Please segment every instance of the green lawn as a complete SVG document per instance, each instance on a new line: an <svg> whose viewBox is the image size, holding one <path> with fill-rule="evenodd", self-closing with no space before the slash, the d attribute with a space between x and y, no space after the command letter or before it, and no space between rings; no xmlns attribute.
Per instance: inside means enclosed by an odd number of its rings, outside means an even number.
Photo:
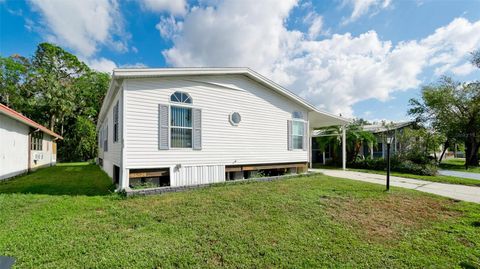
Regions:
<svg viewBox="0 0 480 269"><path fill-rule="evenodd" d="M61 195L104 195L113 192L114 188L112 182L105 173L100 170L96 165L85 163L63 163L53 167L38 170L29 174L7 181L0 182L0 193L27 193L38 194Z"/></svg>
<svg viewBox="0 0 480 269"><path fill-rule="evenodd" d="M50 167L0 185L0 200L0 254L17 257L20 268L172 268L176 267L229 268L316 268L321 267L388 268L422 267L437 268L480 268L480 205L455 201L414 191L397 188L386 194L381 185L331 178L321 175L293 178L268 182L250 182L242 184L221 184L211 187L182 192L143 197L124 198L116 194L108 194L110 186L104 182L105 176L95 165ZM48 194L31 194L23 180L39 186L45 181L57 192ZM80 191L70 195L53 195L71 192L78 185L89 195L94 194L79 181L97 184L97 196L80 195ZM45 188L38 193L47 193ZM53 178L59 182L56 187Z"/></svg>
<svg viewBox="0 0 480 269"><path fill-rule="evenodd" d="M468 170L465 169L465 159L463 158L453 158L455 159L451 159L443 160L441 164L440 165L441 168L447 170L455 170L464 172L479 173L480 173L480 167L471 167L470 166Z"/></svg>

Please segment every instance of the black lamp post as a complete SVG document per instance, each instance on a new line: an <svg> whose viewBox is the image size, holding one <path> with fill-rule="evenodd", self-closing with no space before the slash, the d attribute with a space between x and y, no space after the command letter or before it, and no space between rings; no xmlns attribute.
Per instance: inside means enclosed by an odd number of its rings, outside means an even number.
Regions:
<svg viewBox="0 0 480 269"><path fill-rule="evenodd" d="M393 138L392 136L388 136L386 139L387 143L387 170L386 187L386 191L389 191L390 185L390 149Z"/></svg>

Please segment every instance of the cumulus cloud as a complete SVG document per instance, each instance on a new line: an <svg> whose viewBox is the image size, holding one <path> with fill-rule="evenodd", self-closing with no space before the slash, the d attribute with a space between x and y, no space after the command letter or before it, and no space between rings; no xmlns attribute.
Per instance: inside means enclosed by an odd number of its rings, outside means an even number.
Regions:
<svg viewBox="0 0 480 269"><path fill-rule="evenodd" d="M174 16L170 16L166 17L167 16L163 16L160 18L160 22L156 25L156 29L159 31L161 36L166 39L170 39L174 38L176 34L180 32L182 30L183 24L181 21L177 21Z"/></svg>
<svg viewBox="0 0 480 269"><path fill-rule="evenodd" d="M108 59L102 57L97 59L84 60L85 63L93 69L101 72L112 73L113 69L117 68L117 65L112 61Z"/></svg>
<svg viewBox="0 0 480 269"><path fill-rule="evenodd" d="M67 47L78 53L83 57L90 57L95 54L101 45L106 45L118 51L126 51L129 35L123 31L123 20L120 14L118 4L116 0L89 0L75 1L53 0L41 1L43 0L31 0L30 2L33 9L41 13L42 17L41 25L44 27L42 33L47 40Z"/></svg>
<svg viewBox="0 0 480 269"><path fill-rule="evenodd" d="M380 10L389 7L391 3L391 0L345 0L342 2L342 6L351 6L353 10L349 18L343 20L343 24L350 23L371 12L374 14Z"/></svg>
<svg viewBox="0 0 480 269"><path fill-rule="evenodd" d="M409 40L394 44L388 40L381 40L374 30L355 36L349 33L332 35L321 40L312 39L316 31L301 32L287 29L285 24L290 12L297 3L293 1L262 1L258 3L252 0L242 1L227 0L218 3L214 6L194 7L185 16L181 27L172 38L173 46L162 52L168 64L175 66L247 66L273 79L319 107L337 114L349 116L353 115L352 104L372 98L388 101L392 93L417 87L423 82L418 78L426 68L438 68L443 73L447 71L466 74L472 70L464 66L468 52L480 47L480 21L470 22L463 18L458 18L421 40Z"/></svg>
<svg viewBox="0 0 480 269"><path fill-rule="evenodd" d="M178 66L235 66L239 65L248 66L264 72L269 71L276 61L288 55L282 55L291 51L290 47L303 33L292 31L287 31L284 27L284 22L290 11L296 4L296 0L278 1L266 1L247 0L243 1L224 1L213 7L209 6L192 8L191 12L187 14L184 20L181 32L173 39L175 46L162 53L171 65Z"/></svg>
<svg viewBox="0 0 480 269"><path fill-rule="evenodd" d="M167 12L174 15L182 15L186 13L187 8L187 4L185 0L142 0L141 3L142 8L149 11L161 13L162 12Z"/></svg>

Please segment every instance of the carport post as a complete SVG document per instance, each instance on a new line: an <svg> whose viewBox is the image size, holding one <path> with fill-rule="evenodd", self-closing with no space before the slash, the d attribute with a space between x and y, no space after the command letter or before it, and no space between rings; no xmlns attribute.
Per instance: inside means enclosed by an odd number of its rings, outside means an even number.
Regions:
<svg viewBox="0 0 480 269"><path fill-rule="evenodd" d="M343 125L342 128L342 169L345 170L346 170L346 125Z"/></svg>

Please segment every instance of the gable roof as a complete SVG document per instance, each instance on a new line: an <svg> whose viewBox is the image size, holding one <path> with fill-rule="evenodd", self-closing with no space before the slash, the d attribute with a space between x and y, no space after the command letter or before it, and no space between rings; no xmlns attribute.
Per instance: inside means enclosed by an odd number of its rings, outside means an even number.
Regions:
<svg viewBox="0 0 480 269"><path fill-rule="evenodd" d="M101 108L98 122L97 129L104 118L112 99L123 79L138 78L174 77L177 76L192 76L215 75L243 75L272 90L290 99L304 107L309 111L313 112L310 120L323 126L314 126L317 127L348 124L350 120L327 112L318 110L315 106L283 87L249 68L243 67L228 67L224 68L150 68L128 69L114 69L110 86Z"/></svg>
<svg viewBox="0 0 480 269"><path fill-rule="evenodd" d="M50 130L46 127L42 125L39 124L18 112L2 104L0 104L0 114L3 114L11 118L29 126L33 128L38 129L45 133L50 135L58 139L63 139L63 137Z"/></svg>

